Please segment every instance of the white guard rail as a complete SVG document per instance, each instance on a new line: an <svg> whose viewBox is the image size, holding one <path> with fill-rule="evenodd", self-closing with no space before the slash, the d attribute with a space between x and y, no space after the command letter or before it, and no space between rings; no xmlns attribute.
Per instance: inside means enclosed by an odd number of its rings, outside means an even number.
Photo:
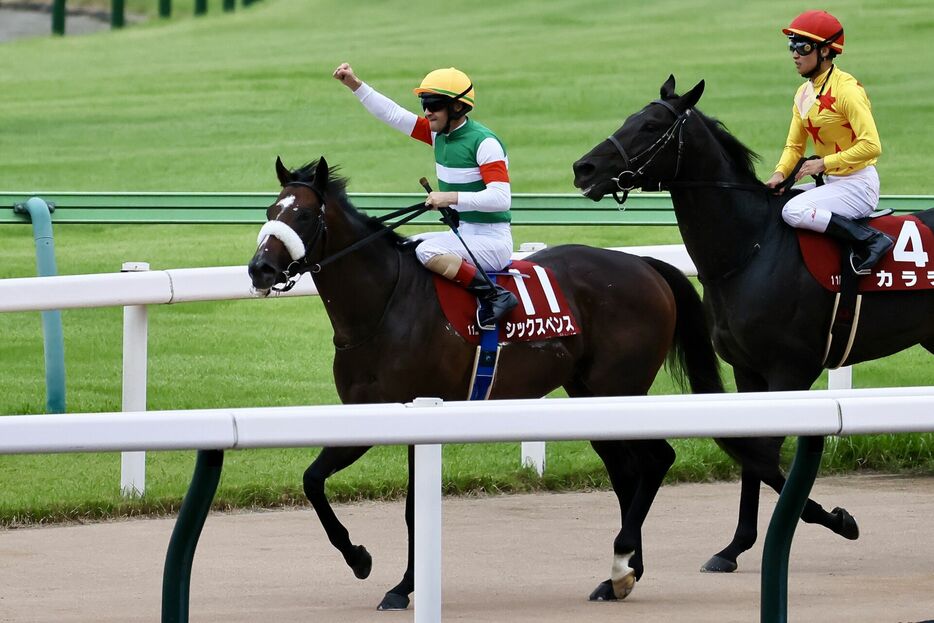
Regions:
<svg viewBox="0 0 934 623"><path fill-rule="evenodd" d="M148 325L145 305L260 298L253 290L245 266L177 269L149 271L146 264L134 265L129 263L123 266L126 272L29 278L0 279L0 312L17 312L116 306L125 306L124 324L123 411L144 411L146 403ZM690 276L696 275L696 268L683 245L654 245L634 247L618 247L613 249L637 255L654 257L672 264ZM124 455L121 462L121 490L127 495L141 495L145 489L145 454L138 452ZM543 441L523 442L521 450L521 464L532 466L540 475L544 472L545 448ZM304 275L293 289L286 293L273 293L269 298L318 295L311 275ZM851 388L850 367L831 372L830 384L832 388ZM545 246L540 243L525 243L512 259L521 259Z"/></svg>
<svg viewBox="0 0 934 623"><path fill-rule="evenodd" d="M0 417L0 454L25 453L162 450L215 450L332 445L416 444L416 496L415 589L418 596L414 617L416 623L441 621L441 443L590 439L632 439L782 435L836 435L897 432L934 432L934 387L774 393L533 400L442 403L439 399L419 399L411 404L219 409L178 411L27 415Z"/></svg>

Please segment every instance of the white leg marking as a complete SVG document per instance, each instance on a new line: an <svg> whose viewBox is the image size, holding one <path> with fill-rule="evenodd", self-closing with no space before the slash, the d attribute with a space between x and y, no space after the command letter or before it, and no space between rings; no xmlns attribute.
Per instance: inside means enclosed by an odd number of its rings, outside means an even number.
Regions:
<svg viewBox="0 0 934 623"><path fill-rule="evenodd" d="M617 599L623 600L632 592L635 582L635 573L628 563L634 553L633 551L625 555L615 555L611 573L611 580L614 593Z"/></svg>

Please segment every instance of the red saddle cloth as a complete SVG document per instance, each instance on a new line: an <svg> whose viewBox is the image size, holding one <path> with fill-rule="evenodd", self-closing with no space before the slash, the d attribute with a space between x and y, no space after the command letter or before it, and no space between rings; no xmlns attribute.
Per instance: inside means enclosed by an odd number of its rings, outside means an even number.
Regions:
<svg viewBox="0 0 934 623"><path fill-rule="evenodd" d="M520 303L500 321L498 340L501 343L542 340L579 334L577 322L560 288L549 269L528 261L514 261L503 271L513 275L497 275L496 282L516 295ZM480 334L476 324L477 299L463 288L435 274L434 281L439 301L449 323L468 343L479 344Z"/></svg>
<svg viewBox="0 0 934 623"><path fill-rule="evenodd" d="M913 215L877 217L869 222L869 226L887 234L896 241L894 246L872 270L871 274L859 278L859 292L918 290L934 289L934 263L929 258L929 253L934 253L934 232ZM838 292L840 288L841 246L838 241L826 235L798 228L797 234L802 255L809 272L827 290Z"/></svg>

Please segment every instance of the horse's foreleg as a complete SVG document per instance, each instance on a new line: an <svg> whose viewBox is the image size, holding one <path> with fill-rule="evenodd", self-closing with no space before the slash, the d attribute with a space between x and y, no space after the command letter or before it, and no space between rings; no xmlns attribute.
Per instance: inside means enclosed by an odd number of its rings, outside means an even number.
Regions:
<svg viewBox="0 0 934 623"><path fill-rule="evenodd" d="M665 440L622 443L618 442L594 442L594 447L603 460L619 500L622 513L622 526L614 542L614 559L611 570L611 577L599 585L590 595L590 599L596 601L625 599L644 572L641 531L645 520L666 473L674 462L675 452ZM638 470L637 475L626 469L625 454L632 452L633 464Z"/></svg>
<svg viewBox="0 0 934 623"><path fill-rule="evenodd" d="M405 507L405 519L407 527L408 541L407 568L400 583L388 591L379 605L377 610L405 610L409 604L409 596L414 590L414 514L415 494L414 477L415 473L414 460L414 446L408 446L408 488Z"/></svg>
<svg viewBox="0 0 934 623"><path fill-rule="evenodd" d="M370 447L344 447L342 448L324 448L315 460L304 473L303 482L304 493L315 510L331 544L341 553L357 578L364 579L369 575L372 565L372 558L363 545L353 546L347 530L338 519L327 499L325 492L325 482L328 477L354 463L367 451Z"/></svg>

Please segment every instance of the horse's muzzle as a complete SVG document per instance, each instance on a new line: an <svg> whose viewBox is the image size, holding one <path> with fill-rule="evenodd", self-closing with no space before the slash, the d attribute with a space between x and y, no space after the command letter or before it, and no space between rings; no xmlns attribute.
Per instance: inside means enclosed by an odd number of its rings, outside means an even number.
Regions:
<svg viewBox="0 0 934 623"><path fill-rule="evenodd" d="M258 256L253 258L248 266L248 271L254 288L258 290L267 290L276 284L276 280L280 272L274 265L263 257Z"/></svg>

